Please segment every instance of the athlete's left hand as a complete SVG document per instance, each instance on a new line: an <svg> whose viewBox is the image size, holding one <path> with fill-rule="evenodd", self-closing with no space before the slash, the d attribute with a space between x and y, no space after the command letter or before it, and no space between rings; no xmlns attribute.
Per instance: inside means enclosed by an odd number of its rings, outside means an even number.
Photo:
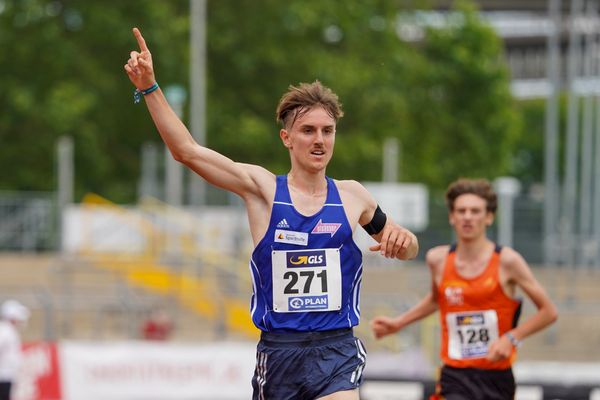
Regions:
<svg viewBox="0 0 600 400"><path fill-rule="evenodd" d="M379 243L370 247L369 250L374 251L378 251L387 258L396 258L404 260L411 259L415 257L418 251L418 242L416 237L413 233L388 219L388 220L384 228L380 234Z"/></svg>
<svg viewBox="0 0 600 400"><path fill-rule="evenodd" d="M504 335L499 338L495 340L490 344L486 358L488 360L493 362L502 360L507 358L511 356L513 348L513 345L507 337Z"/></svg>

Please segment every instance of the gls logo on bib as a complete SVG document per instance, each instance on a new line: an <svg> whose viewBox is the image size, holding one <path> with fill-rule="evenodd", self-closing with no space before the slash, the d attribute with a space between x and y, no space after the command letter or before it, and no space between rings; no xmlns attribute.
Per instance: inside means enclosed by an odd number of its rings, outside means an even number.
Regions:
<svg viewBox="0 0 600 400"><path fill-rule="evenodd" d="M326 265L326 258L325 251L321 250L316 251L312 251L290 252L286 254L287 268L303 267L321 267Z"/></svg>

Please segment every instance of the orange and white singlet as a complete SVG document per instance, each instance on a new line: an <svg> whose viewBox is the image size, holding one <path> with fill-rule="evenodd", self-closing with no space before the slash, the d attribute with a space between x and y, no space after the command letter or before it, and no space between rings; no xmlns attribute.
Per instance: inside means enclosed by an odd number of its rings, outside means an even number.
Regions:
<svg viewBox="0 0 600 400"><path fill-rule="evenodd" d="M481 274L473 278L465 278L459 275L455 267L456 246L452 245L445 262L442 279L437 289L437 297L440 313L442 333L441 350L441 359L445 365L461 368L498 369L510 368L516 354L514 348L511 357L495 362L486 360L489 344L515 326L519 315L521 302L508 296L504 291L499 280L500 246L496 246L488 265Z"/></svg>

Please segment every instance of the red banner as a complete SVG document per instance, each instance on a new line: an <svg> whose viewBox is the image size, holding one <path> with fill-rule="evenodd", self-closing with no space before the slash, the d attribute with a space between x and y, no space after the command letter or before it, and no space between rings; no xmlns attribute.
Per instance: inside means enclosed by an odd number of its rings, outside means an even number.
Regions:
<svg viewBox="0 0 600 400"><path fill-rule="evenodd" d="M15 383L13 395L14 400L62 400L61 389L60 370L57 351L58 346L54 343L38 342L40 343L27 343L23 345L23 355L22 364L19 377Z"/></svg>

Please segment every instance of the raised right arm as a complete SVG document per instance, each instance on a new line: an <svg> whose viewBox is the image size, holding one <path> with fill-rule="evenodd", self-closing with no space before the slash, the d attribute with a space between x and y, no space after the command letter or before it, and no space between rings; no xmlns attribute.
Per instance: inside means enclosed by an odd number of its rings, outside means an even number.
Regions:
<svg viewBox="0 0 600 400"><path fill-rule="evenodd" d="M147 106L153 120L163 140L169 149L174 159L182 163L191 169L211 184L239 195L243 198L253 195L262 197L259 188L266 186L264 180L273 180L275 176L263 168L255 165L238 163L215 151L200 145L196 142L188 130L168 104L162 92L158 89L145 97Z"/></svg>
<svg viewBox="0 0 600 400"><path fill-rule="evenodd" d="M270 193L264 193L263 189L271 187L270 182L274 182L274 175L260 166L238 163L219 153L198 144L185 126L170 106L160 88L144 96L148 110L162 138L175 160L183 163L211 184L239 195L247 201L252 197L265 199L269 199ZM141 51L131 51L129 60L124 67L132 83L141 91L149 88L156 83L153 67L151 54L139 30L135 27L133 31Z"/></svg>

